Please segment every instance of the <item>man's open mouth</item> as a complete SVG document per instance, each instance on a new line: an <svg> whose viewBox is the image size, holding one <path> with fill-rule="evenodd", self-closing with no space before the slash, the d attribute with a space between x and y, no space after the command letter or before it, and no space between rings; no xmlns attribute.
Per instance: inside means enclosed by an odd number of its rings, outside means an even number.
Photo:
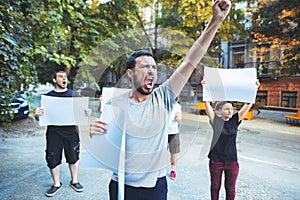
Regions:
<svg viewBox="0 0 300 200"><path fill-rule="evenodd" d="M147 79L146 82L146 88L149 89L153 88L153 79Z"/></svg>

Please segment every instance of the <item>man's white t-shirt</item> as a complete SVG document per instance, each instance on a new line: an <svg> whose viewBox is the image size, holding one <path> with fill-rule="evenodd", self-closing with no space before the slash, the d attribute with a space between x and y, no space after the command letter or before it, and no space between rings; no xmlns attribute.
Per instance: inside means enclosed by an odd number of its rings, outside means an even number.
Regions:
<svg viewBox="0 0 300 200"><path fill-rule="evenodd" d="M112 106L114 108L123 110L124 117L125 129L126 134L125 145L125 184L135 187L154 187L158 178L166 176L166 170L169 165L169 153L167 149L168 139L168 131L171 112L175 104L175 100L170 85L169 80L154 90L148 99L143 102L138 103L129 98L130 93L125 93L114 98L109 102ZM117 181L118 174L114 173L112 179ZM124 125L120 125L121 128Z"/></svg>

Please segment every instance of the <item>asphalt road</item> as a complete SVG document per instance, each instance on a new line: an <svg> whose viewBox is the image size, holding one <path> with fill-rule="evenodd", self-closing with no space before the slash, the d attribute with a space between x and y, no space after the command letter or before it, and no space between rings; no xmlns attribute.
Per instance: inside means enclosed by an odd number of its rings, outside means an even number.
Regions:
<svg viewBox="0 0 300 200"><path fill-rule="evenodd" d="M237 200L271 200L293 200L300 199L300 127L284 124L284 112L263 111L259 116L250 121L243 121L239 129L238 144L238 153L240 165L240 172L237 184ZM49 199L43 194L52 184L51 177L44 158L45 154L45 127L40 127L33 120L29 119L14 126L5 141L0 141L0 199L6 200L37 199ZM169 194L169 200L178 200L195 199L204 200L209 199L209 181L208 160L206 156L210 130L206 115L195 114L188 112L184 112L183 120L180 127L181 133L181 152L178 156L177 171L177 180L168 180ZM108 200L108 183L110 179L110 172L102 169L93 169L79 168L79 180L85 188L85 192L77 193L68 186L70 178L67 164L63 162L61 169L61 180L64 187L51 199L64 200ZM86 152L85 145L86 133L82 133L81 158L84 158ZM225 199L223 187L220 193L220 199Z"/></svg>

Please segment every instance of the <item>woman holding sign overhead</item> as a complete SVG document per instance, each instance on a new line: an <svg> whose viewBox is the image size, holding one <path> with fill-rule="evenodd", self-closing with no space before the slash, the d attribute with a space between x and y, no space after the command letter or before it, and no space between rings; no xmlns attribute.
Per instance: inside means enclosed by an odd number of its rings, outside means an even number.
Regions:
<svg viewBox="0 0 300 200"><path fill-rule="evenodd" d="M239 165L237 157L236 139L237 135L238 127L240 125L241 121L250 109L253 103L248 103L244 104L242 108L238 112L234 113L232 103L228 101L223 101L216 103L214 110L209 102L205 101L206 111L210 123L213 129L213 138L211 144L210 151L208 156L209 160L209 166L211 181L210 192L211 190L211 200L219 200L219 192L221 185L222 175L224 171L225 176L225 180L226 200L234 200L236 193L236 181L238 176L239 170ZM256 84L257 88L260 84L257 79ZM205 80L202 80L201 84L205 84Z"/></svg>

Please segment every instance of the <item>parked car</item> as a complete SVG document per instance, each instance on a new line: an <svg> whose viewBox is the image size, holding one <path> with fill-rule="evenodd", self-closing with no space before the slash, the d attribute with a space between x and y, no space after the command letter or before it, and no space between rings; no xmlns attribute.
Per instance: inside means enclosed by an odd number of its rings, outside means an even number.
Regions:
<svg viewBox="0 0 300 200"><path fill-rule="evenodd" d="M12 97L11 99L11 103L9 105L14 115L14 119L16 119L27 118L29 114L30 111L29 106L27 100L25 100L22 96L18 95L16 97ZM5 100L6 96L1 95L1 101L6 101ZM1 106L5 106L6 105L2 102L1 102Z"/></svg>
<svg viewBox="0 0 300 200"><path fill-rule="evenodd" d="M92 88L86 87L85 88L81 88L75 89L75 93L76 91L77 95L87 97L94 97L99 98L100 96L99 92L101 91L97 92L99 91Z"/></svg>

